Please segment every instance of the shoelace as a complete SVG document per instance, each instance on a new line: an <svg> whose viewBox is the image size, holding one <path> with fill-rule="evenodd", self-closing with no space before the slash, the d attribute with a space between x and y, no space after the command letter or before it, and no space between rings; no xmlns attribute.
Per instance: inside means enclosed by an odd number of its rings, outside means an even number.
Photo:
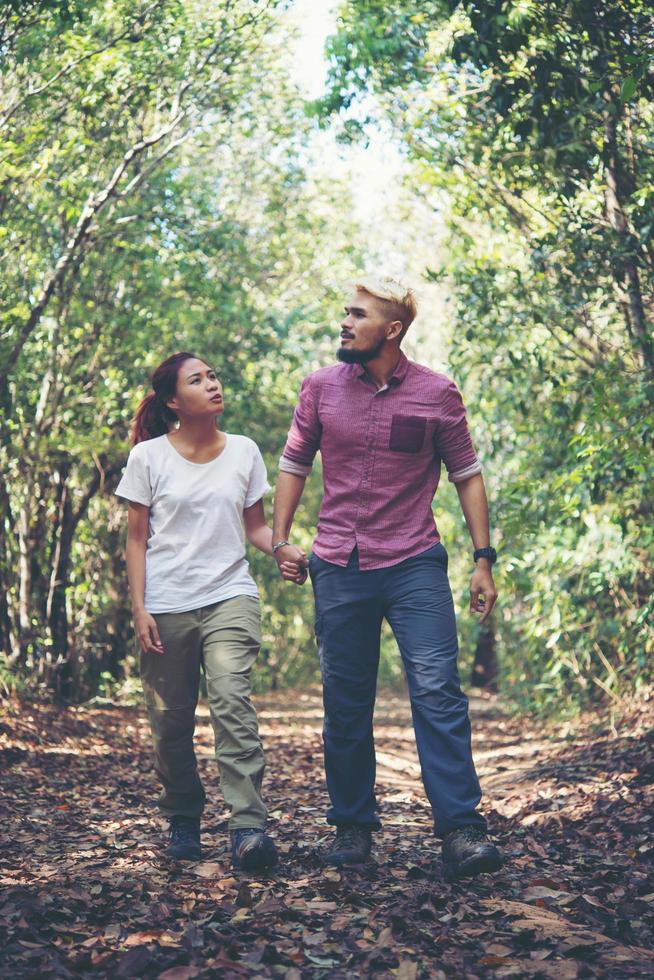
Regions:
<svg viewBox="0 0 654 980"><path fill-rule="evenodd" d="M186 822L176 821L170 825L170 841L176 843L196 843L196 838L192 825Z"/></svg>
<svg viewBox="0 0 654 980"><path fill-rule="evenodd" d="M260 843L260 839L263 835L263 831L255 829L244 829L235 831L235 848L238 854L243 850L244 846L248 844L255 845Z"/></svg>
<svg viewBox="0 0 654 980"><path fill-rule="evenodd" d="M475 826L470 826L462 829L460 833L468 842L473 843L486 839L486 835L483 829Z"/></svg>
<svg viewBox="0 0 654 980"><path fill-rule="evenodd" d="M363 841L362 840L362 832L359 828L351 827L349 828L339 828L337 833L336 844L340 847L359 847Z"/></svg>

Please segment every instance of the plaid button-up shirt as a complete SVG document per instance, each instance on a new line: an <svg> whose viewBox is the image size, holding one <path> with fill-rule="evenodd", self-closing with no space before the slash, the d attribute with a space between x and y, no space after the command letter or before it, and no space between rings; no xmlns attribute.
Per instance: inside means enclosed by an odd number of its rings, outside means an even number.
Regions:
<svg viewBox="0 0 654 980"><path fill-rule="evenodd" d="M324 492L314 549L319 558L344 567L356 544L359 555L359 567L364 570L390 566L428 549L440 540L431 507L444 461L450 481L458 482L482 471L472 444L460 392L450 378L410 361L402 354L389 382L379 390L361 365L339 363L311 374L304 380L279 469L299 475L309 475L316 452L320 450L323 464Z"/></svg>

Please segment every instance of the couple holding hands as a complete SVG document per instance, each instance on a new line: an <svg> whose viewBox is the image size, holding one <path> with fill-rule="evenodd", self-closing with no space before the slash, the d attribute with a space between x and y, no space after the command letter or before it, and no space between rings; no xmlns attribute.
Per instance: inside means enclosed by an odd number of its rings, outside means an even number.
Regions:
<svg viewBox="0 0 654 980"><path fill-rule="evenodd" d="M135 629L141 648L141 676L154 745L155 768L163 787L158 806L171 822L167 854L171 859L200 859L200 820L205 800L192 745L201 669L205 675L222 791L228 807L233 867L254 872L275 866L276 846L265 830L267 812L260 793L265 762L250 692L250 673L261 643L258 593L245 557L244 539L276 560L283 579L302 585L309 571L313 587L324 700L324 760L330 805L326 819L337 831L323 858L334 866L362 863L371 851L372 832L380 828L376 802L373 718L382 621L385 617L393 631L405 666L423 782L433 812L435 836L441 838L445 878L449 881L499 869L503 861L477 808L482 795L472 759L467 700L458 683L456 621L447 574L448 557L436 528L431 507L443 463L456 488L474 546L470 609L486 620L495 602L486 494L459 390L447 377L406 359L400 344L417 312L414 293L393 278L360 280L345 308L337 363L305 378L279 465L272 529L266 525L262 499L269 487L261 452L250 438L221 431L215 424L225 405L218 375L203 359L187 352L172 355L154 371L151 391L135 414L130 457L116 493L128 501L127 566ZM290 541L293 518L317 450L322 458L324 494L311 558Z"/></svg>

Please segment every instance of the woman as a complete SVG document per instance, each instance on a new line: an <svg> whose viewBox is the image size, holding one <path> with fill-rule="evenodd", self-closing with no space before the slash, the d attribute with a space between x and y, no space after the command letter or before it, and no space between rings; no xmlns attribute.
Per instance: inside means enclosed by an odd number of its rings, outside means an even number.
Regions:
<svg viewBox="0 0 654 980"><path fill-rule="evenodd" d="M158 804L171 823L166 855L173 859L200 859L200 819L205 801L192 743L201 667L205 672L222 791L231 811L229 823L233 865L248 871L274 866L278 857L273 840L264 833L267 814L261 795L264 760L255 710L250 699L250 673L261 643L258 593L245 557L243 526L249 542L268 555L272 554L272 532L265 522L262 497L269 488L264 462L255 443L247 437L221 432L216 423L224 408L222 388L214 370L202 359L184 351L167 358L152 375L152 391L139 405L132 429L132 447L125 472L115 493L129 502L127 553L127 567L135 630L141 647L141 676L154 744L155 769L164 787ZM306 575L303 552L297 548L296 561L287 562L281 572L286 579L301 582Z"/></svg>

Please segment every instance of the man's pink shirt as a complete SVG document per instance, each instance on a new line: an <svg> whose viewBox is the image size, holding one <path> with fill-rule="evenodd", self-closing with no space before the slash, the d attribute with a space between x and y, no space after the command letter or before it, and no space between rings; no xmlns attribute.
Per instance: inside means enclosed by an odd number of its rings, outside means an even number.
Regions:
<svg viewBox="0 0 654 980"><path fill-rule="evenodd" d="M390 566L430 548L440 540L431 506L444 462L450 481L459 482L482 471L470 438L463 402L458 387L447 377L409 360L402 353L393 375L380 390L360 365L339 363L311 374L304 381L280 464L280 470L300 475L309 475L316 452L321 452L325 488L313 550L323 560L345 567L356 544L361 571Z"/></svg>

